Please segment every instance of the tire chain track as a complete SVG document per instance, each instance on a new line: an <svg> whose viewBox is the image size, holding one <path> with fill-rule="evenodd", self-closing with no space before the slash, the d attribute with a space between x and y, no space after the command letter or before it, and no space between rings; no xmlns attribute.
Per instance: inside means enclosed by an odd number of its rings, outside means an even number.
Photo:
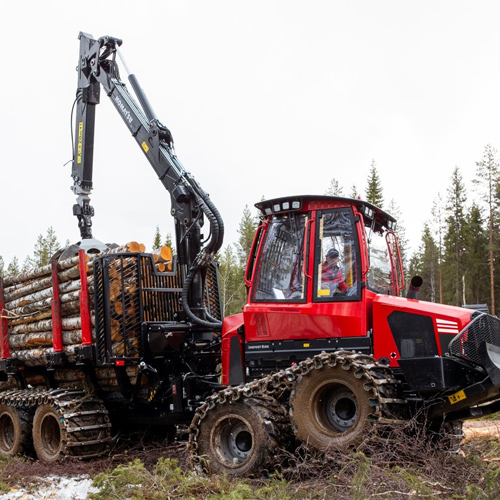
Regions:
<svg viewBox="0 0 500 500"><path fill-rule="evenodd" d="M51 405L60 416L60 421L63 425L61 438L63 442L61 458L91 458L101 456L106 452L111 441L111 425L107 410L101 400L92 397L83 391L75 389L52 389L46 390L30 389L12 390L0 393L0 404L16 407L23 411L33 411L38 405Z"/></svg>
<svg viewBox="0 0 500 500"><path fill-rule="evenodd" d="M381 425L382 430L396 426L407 424L407 400L398 397L400 383L394 376L392 370L389 366L378 363L373 356L347 351L340 350L332 353L322 353L307 359L295 365L246 384L234 387L230 386L206 398L205 402L197 409L189 428L188 450L195 465L201 464L202 460L198 453L198 444L197 440L202 422L208 412L220 404L245 398L258 398L276 417L276 422L280 431L277 437L283 442L282 438L292 434L292 427L288 415L283 417L282 406L289 407L289 398L299 379L314 370L319 370L325 367L331 367L340 366L346 370L353 370L353 374L356 378L365 380L364 389L372 394L370 403L374 409L370 419L374 425ZM282 408L279 412L277 407Z"/></svg>

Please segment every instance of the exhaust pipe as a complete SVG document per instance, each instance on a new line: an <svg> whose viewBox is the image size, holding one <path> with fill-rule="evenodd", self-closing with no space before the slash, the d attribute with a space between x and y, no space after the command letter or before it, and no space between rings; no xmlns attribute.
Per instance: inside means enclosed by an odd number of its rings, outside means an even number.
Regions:
<svg viewBox="0 0 500 500"><path fill-rule="evenodd" d="M423 279L419 276L414 276L411 280L406 297L410 299L413 299L418 300L421 287L423 283Z"/></svg>

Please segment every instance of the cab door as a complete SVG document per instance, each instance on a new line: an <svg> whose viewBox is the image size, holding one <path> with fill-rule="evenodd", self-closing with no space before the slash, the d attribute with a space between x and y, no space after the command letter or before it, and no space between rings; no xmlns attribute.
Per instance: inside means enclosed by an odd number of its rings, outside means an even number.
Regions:
<svg viewBox="0 0 500 500"><path fill-rule="evenodd" d="M311 212L292 212L271 216L260 245L258 258L251 283L249 302L244 309L245 335L247 342L257 342L264 343L276 340L297 339L307 338L311 329L311 319L308 313L308 290L310 281L304 265L309 257L309 247L311 223Z"/></svg>
<svg viewBox="0 0 500 500"><path fill-rule="evenodd" d="M367 313L363 302L364 284L361 272L361 257L357 226L359 218L355 216L351 207L346 207L319 211L316 215L316 226L314 246L314 275L312 303L318 335L328 337L358 337L367 335ZM329 258L332 254L338 256L336 261Z"/></svg>

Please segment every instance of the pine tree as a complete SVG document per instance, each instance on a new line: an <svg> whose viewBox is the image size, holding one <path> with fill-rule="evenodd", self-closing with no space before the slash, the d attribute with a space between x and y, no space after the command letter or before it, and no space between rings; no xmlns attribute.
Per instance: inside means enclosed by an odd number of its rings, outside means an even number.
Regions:
<svg viewBox="0 0 500 500"><path fill-rule="evenodd" d="M359 194L357 188L355 184L354 183L351 187L351 191L349 197L354 198L352 199L357 199L359 198Z"/></svg>
<svg viewBox="0 0 500 500"><path fill-rule="evenodd" d="M160 249L162 245L161 240L161 236L159 227L157 224L152 246L152 250L155 251L161 250Z"/></svg>
<svg viewBox="0 0 500 500"><path fill-rule="evenodd" d="M378 173L374 159L372 162L368 179L368 184L366 190L365 189L366 200L379 208L383 208L383 191Z"/></svg>
<svg viewBox="0 0 500 500"><path fill-rule="evenodd" d="M258 222L256 218L251 213L248 205L246 205L243 212L242 218L241 218L238 231L239 235L237 246L237 254L239 263L242 268L243 272L246 266L248 257L250 252Z"/></svg>
<svg viewBox="0 0 500 500"><path fill-rule="evenodd" d="M240 268L237 258L231 245L228 245L219 256L219 280L221 291L221 298L225 317L240 312L244 303L244 299L242 302L242 286Z"/></svg>
<svg viewBox="0 0 500 500"><path fill-rule="evenodd" d="M477 168L476 173L477 178L472 181L479 186L483 199L486 203L488 208L489 258L489 271L490 287L491 309L494 315L496 310L495 301L495 268L494 249L496 241L494 226L494 221L498 214L495 204L495 192L500 181L500 176L499 163L497 159L497 151L488 143L483 152L483 156L481 161L476 163Z"/></svg>
<svg viewBox="0 0 500 500"><path fill-rule="evenodd" d="M402 214L400 207L397 204L392 198L388 208L388 213L394 217L397 220L395 233L397 237L402 261L403 268L403 272L407 275L408 266L409 266L408 244L408 240L406 236L406 231Z"/></svg>
<svg viewBox="0 0 500 500"><path fill-rule="evenodd" d="M489 266L486 257L489 254L488 249L488 232L485 228L484 220L482 215L481 210L477 204L473 203L466 217L466 224L464 230L466 251L464 255L465 304L478 304L487 303L490 295L490 287L488 286L489 270Z"/></svg>
<svg viewBox="0 0 500 500"><path fill-rule="evenodd" d="M33 257L29 257L27 261L29 267L34 268L43 266L49 264L52 256L61 248L56 236L53 228L49 226L45 238L41 233L38 237L33 252Z"/></svg>
<svg viewBox="0 0 500 500"><path fill-rule="evenodd" d="M464 257L466 250L466 246L464 230L465 226L465 219L464 210L466 199L466 195L462 177L458 167L455 167L452 176L451 184L447 191L448 193L446 209L446 232L444 236L444 246L445 252L443 266L444 288L443 294L445 302L459 306L463 305L464 289Z"/></svg>
<svg viewBox="0 0 500 500"><path fill-rule="evenodd" d="M330 196L344 196L342 187L340 185L338 181L334 178L331 179L330 185L326 191L325 190L325 195Z"/></svg>
<svg viewBox="0 0 500 500"><path fill-rule="evenodd" d="M419 249L420 257L420 267L418 275L422 278L423 281L420 293L420 299L436 303L439 287L439 278L438 265L439 261L438 248L430 230L428 223L425 223L422 235L422 242Z"/></svg>
<svg viewBox="0 0 500 500"><path fill-rule="evenodd" d="M229 315L237 313L241 311L247 300L247 291L245 285L244 278L247 261L251 248L257 225L257 219L252 216L247 205L243 212L238 231L239 235L238 242L233 246L227 246L222 253L218 255L221 294L225 315Z"/></svg>
<svg viewBox="0 0 500 500"><path fill-rule="evenodd" d="M444 242L443 243L445 229L444 212L445 212L441 196L438 192L437 198L434 201L431 213L432 213L432 227L435 241L437 246L438 256L439 293L439 303L443 303L443 264Z"/></svg>
<svg viewBox="0 0 500 500"><path fill-rule="evenodd" d="M2 277L4 272L4 261L1 255L0 258L0 277Z"/></svg>
<svg viewBox="0 0 500 500"><path fill-rule="evenodd" d="M20 273L20 269L19 264L17 257L14 257L12 261L10 262L8 266L5 274L7 277L11 277L16 275Z"/></svg>
<svg viewBox="0 0 500 500"><path fill-rule="evenodd" d="M175 252L175 248L173 244L172 234L169 231L166 235L164 242L164 246L169 246L167 247L171 248L173 255Z"/></svg>

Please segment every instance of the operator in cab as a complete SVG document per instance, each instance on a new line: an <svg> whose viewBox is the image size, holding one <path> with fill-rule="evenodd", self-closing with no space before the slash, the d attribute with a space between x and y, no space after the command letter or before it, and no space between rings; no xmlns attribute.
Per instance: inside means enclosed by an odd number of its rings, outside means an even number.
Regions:
<svg viewBox="0 0 500 500"><path fill-rule="evenodd" d="M329 289L330 295L337 294L344 294L347 292L348 288L342 276L339 264L339 253L336 249L332 248L328 250L325 260L322 266L322 274L321 278L322 284L322 289Z"/></svg>

